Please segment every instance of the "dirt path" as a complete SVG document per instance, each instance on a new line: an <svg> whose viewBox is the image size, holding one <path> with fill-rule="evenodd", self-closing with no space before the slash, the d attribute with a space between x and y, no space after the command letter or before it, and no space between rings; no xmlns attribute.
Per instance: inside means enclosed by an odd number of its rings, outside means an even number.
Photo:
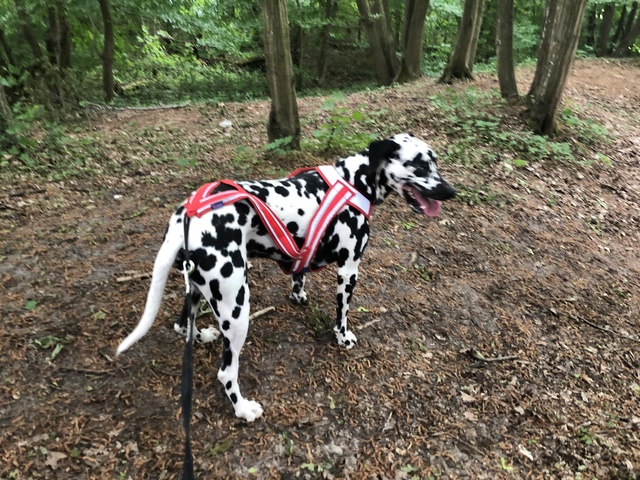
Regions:
<svg viewBox="0 0 640 480"><path fill-rule="evenodd" d="M567 103L610 127L617 137L605 152L613 167L545 161L514 169L498 159L490 168L470 168L445 158L440 170L467 194L447 204L435 221L417 217L396 197L376 209L371 239L352 306L352 319L361 343L348 352L334 345L325 314L333 312L334 271L325 271L310 278L311 307L302 310L286 303L287 280L271 262L257 262L250 274L252 310L274 305L276 312L254 320L242 357L241 381L247 396L262 402L266 416L252 425L237 421L215 377L221 347L197 347L193 440L198 478L487 478L564 478L633 479L640 475L640 257L640 69L637 63L578 62L568 84ZM170 211L203 177L244 175L248 171L270 175L314 160L302 157L286 165L255 164L235 148L262 145L267 104L259 103L155 112L119 112L102 118L91 130L100 136L100 158L110 158L112 164L84 158L100 174L35 185L23 178L2 186L0 200L0 347L0 477L8 479L154 479L177 478L181 463L182 435L178 406L182 343L171 327L180 307L181 277L172 276L162 311L151 333L122 358L114 359L115 346L137 322L147 294L149 271ZM440 152L453 141L431 121L429 96L442 87L424 83L350 97L350 102L393 111L396 125L428 140ZM197 169L158 161L165 136L198 159ZM307 131L317 124L321 99L302 99L301 111ZM479 76L478 88L496 88L494 76ZM217 126L222 118L231 118L235 126L225 132ZM470 350L499 361L489 362L472 358ZM522 71L520 89L525 93L529 71ZM585 162L598 152L585 151Z"/></svg>

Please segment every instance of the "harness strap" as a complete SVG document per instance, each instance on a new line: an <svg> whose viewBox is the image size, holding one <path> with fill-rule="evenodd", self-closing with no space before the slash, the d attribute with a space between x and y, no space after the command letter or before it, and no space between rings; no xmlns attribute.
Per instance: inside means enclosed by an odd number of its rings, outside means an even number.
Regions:
<svg viewBox="0 0 640 480"><path fill-rule="evenodd" d="M193 458L190 439L190 425L193 389L193 334L195 327L195 317L192 313L192 297L190 293L191 286L189 277L195 267L194 262L190 259L191 253L188 247L189 228L190 218L187 214L183 219L184 227L183 272L185 283L186 294L185 303L185 308L187 316L187 337L183 357L181 379L181 404L185 437L183 468L181 480L194 480L194 471Z"/></svg>
<svg viewBox="0 0 640 480"><path fill-rule="evenodd" d="M369 218L371 210L371 202L350 184L345 181L334 166L321 166L316 169L329 187L318 209L313 216L302 248L298 248L293 237L282 221L265 202L254 195L248 193L239 185L233 181L227 180L205 184L191 195L185 206L187 217L200 217L210 211L243 199L250 201L276 245L287 256L293 259L293 265L289 273L298 273L308 271L312 260L325 231L329 224L347 203L357 209ZM234 189L220 192L215 191L221 184L228 185ZM309 169L298 169L293 175L297 174Z"/></svg>

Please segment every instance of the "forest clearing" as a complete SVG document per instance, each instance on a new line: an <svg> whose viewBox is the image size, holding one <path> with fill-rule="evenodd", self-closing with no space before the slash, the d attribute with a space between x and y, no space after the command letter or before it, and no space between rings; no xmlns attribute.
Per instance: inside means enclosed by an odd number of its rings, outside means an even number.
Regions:
<svg viewBox="0 0 640 480"><path fill-rule="evenodd" d="M640 257L640 66L637 61L578 60L571 71L564 98L577 119L591 118L608 133L584 145L579 158L561 160L560 154L525 162L495 142L468 144L441 109L445 98L467 99L464 108L474 108L498 85L495 75L479 74L475 82L436 86L433 79L346 96L336 104L347 111L367 110L369 134L409 131L426 140L440 156L439 169L460 191L435 220L414 215L399 197L390 198L373 212L371 241L362 264L350 316L360 343L348 351L336 346L330 326L335 299L334 271L331 267L309 278L310 306L297 308L286 301L289 280L272 262L256 261L249 275L252 312L271 306L276 310L253 320L242 356L241 378L246 395L263 403L265 415L252 424L238 420L215 377L222 346L196 346L192 438L197 478L346 478L350 479L561 478L635 479L640 474ZM165 110L113 110L100 113L74 135L91 139L95 155L112 159L110 168L83 157L84 174L46 181L25 175L3 180L0 208L1 383L0 408L0 477L6 479L178 479L182 460L183 435L178 401L183 342L172 329L181 308L182 278L177 270L170 279L160 316L147 336L124 355L115 359L116 346L137 323L146 297L152 263L171 211L198 185L211 179L277 177L298 167L331 161L307 153L263 158L256 148L267 143L265 128L269 101L197 105ZM330 121L324 98L298 99L305 137ZM519 134L517 121L494 112L502 131ZM517 70L521 91L531 80L531 67ZM213 323L212 314L204 314L199 325ZM467 161L461 163L455 153L465 150ZM197 160L185 162L186 150Z"/></svg>

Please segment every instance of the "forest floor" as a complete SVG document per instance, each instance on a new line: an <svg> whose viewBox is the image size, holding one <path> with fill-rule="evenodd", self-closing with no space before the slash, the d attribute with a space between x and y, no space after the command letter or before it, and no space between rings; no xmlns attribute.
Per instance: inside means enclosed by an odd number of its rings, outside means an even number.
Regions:
<svg viewBox="0 0 640 480"><path fill-rule="evenodd" d="M432 95L452 90L426 79L416 84L349 95L342 104L348 110L365 105L385 132L410 131L430 143L441 156L440 172L461 191L434 220L417 216L395 196L374 210L371 240L362 265L350 317L360 342L349 351L337 347L329 325L334 306L335 278L331 268L310 277L310 307L293 307L286 300L289 281L272 262L256 261L249 275L253 312L273 305L275 311L253 320L242 356L240 380L245 396L263 403L265 415L250 425L237 419L216 377L222 346L196 346L192 438L197 478L494 479L499 478L636 479L640 473L640 64L591 60L575 63L564 100L584 116L605 125L614 139L582 148L578 161L517 162L510 153L489 146L491 161L460 163L453 154L457 140L443 125ZM203 181L221 177L274 176L302 165L327 162L308 154L272 161L251 154L264 143L268 102L192 106L180 109L110 111L96 116L74 135L91 140L92 150L76 164L83 174L62 171L57 181L34 180L27 174L3 181L0 202L0 348L0 479L175 479L181 469L183 438L179 406L179 385L183 343L171 327L181 307L182 280L178 271L171 276L158 320L147 336L118 359L114 349L137 323L145 302L152 264L172 209ZM306 137L328 117L320 98L304 98L299 102ZM480 93L497 87L496 77L480 74L473 85ZM519 70L520 91L526 93L533 69ZM234 122L229 129L218 126L225 118ZM596 159L599 152L609 158L611 165ZM451 87L460 92L470 87L469 83ZM206 314L199 325L214 321Z"/></svg>

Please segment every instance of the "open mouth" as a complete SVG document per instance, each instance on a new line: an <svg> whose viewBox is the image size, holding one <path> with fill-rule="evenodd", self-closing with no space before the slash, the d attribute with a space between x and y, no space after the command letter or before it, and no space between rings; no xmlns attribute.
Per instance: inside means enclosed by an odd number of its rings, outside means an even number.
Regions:
<svg viewBox="0 0 640 480"><path fill-rule="evenodd" d="M423 195L416 187L407 184L403 186L403 191L405 199L411 208L417 213L421 213L428 217L434 217L440 213L441 207L441 202Z"/></svg>

